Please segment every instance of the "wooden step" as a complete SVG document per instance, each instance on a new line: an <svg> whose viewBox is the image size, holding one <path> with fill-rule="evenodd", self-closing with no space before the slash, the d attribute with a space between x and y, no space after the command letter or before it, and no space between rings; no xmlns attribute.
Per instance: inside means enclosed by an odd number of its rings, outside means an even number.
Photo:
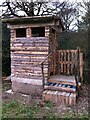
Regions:
<svg viewBox="0 0 90 120"><path fill-rule="evenodd" d="M63 92L62 91L66 92L70 92L75 93L76 91L76 86L69 85L61 84L54 83L48 82L47 85L44 86L44 89L47 90L59 91Z"/></svg>
<svg viewBox="0 0 90 120"><path fill-rule="evenodd" d="M76 93L71 93L63 92L48 90L43 91L43 94L42 94L44 102L45 101L49 101L53 103L60 104L65 103L67 105L71 105L69 106L74 105L76 105L76 101L77 95Z"/></svg>
<svg viewBox="0 0 90 120"><path fill-rule="evenodd" d="M57 75L59 74L50 76L50 79L47 81L50 82L61 84L71 85L76 86L75 76L67 75ZM79 86L81 86L81 83L79 83Z"/></svg>

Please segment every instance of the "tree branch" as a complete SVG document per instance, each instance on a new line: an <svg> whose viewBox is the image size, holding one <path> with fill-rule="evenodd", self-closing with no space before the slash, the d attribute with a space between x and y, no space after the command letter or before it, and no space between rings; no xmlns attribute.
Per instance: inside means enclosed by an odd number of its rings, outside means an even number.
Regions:
<svg viewBox="0 0 90 120"><path fill-rule="evenodd" d="M7 5L9 10L10 10L12 16L13 15L17 17L21 17L19 15L15 14L15 11L14 13L10 5L10 2L6 2Z"/></svg>

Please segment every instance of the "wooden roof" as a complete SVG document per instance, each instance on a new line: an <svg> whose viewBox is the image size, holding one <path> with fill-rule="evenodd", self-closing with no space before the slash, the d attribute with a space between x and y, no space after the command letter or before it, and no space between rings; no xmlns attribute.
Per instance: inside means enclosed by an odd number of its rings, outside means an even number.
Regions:
<svg viewBox="0 0 90 120"><path fill-rule="evenodd" d="M51 24L49 25L61 26L64 31L64 28L62 24L61 19L57 16L33 16L31 17L21 17L15 18L3 19L2 22L4 23L8 23L10 25L16 25L20 24L18 25L23 24L41 24L39 23L43 24L46 23L44 24L48 23L48 25Z"/></svg>

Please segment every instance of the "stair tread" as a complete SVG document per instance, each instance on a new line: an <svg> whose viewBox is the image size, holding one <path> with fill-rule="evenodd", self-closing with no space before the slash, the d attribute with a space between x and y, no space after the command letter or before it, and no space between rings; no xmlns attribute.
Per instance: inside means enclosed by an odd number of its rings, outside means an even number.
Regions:
<svg viewBox="0 0 90 120"><path fill-rule="evenodd" d="M64 86L51 86L45 85L45 87L50 87L61 88L67 88L68 90L68 88L72 89L76 89L76 86L70 86L72 87Z"/></svg>
<svg viewBox="0 0 90 120"><path fill-rule="evenodd" d="M47 81L50 82L62 84L72 85L76 86L75 76L67 75L59 75L58 74L50 76L50 79ZM79 87L81 85L80 81L79 83Z"/></svg>
<svg viewBox="0 0 90 120"><path fill-rule="evenodd" d="M49 89L54 90L63 91L76 92L76 86L68 85L64 84L60 84L56 83L56 84L51 83L47 83L44 87L44 89L45 89L49 90L47 89L51 90Z"/></svg>
<svg viewBox="0 0 90 120"><path fill-rule="evenodd" d="M50 76L50 79L55 79L59 81L59 80L68 81L75 82L72 80L75 80L75 77L72 75L59 75L58 74Z"/></svg>
<svg viewBox="0 0 90 120"><path fill-rule="evenodd" d="M75 97L77 94L78 93L74 93L64 92L65 91L61 92L52 90L44 90L43 93L48 94L50 94L51 91L54 95L54 92L56 94L57 92L57 94L61 93L61 95L65 95L66 93L69 94L70 94L71 98L74 94Z"/></svg>

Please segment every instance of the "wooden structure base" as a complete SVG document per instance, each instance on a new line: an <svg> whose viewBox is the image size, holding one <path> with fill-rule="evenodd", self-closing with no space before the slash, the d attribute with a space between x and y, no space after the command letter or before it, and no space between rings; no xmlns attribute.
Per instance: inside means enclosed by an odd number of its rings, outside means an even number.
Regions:
<svg viewBox="0 0 90 120"><path fill-rule="evenodd" d="M54 103L59 104L65 103L67 105L71 105L69 106L74 105L76 105L77 95L77 93L76 93L62 92L49 90L45 90L43 93L43 100L48 101L50 101Z"/></svg>
<svg viewBox="0 0 90 120"><path fill-rule="evenodd" d="M44 86L44 90L42 96L43 96L43 100L46 101L50 101L59 105L60 104L65 103L65 104L70 106L72 105L76 105L78 94L76 89L76 85L75 78L74 76L58 75L52 75L50 78L48 83ZM79 84L79 88L81 86L80 82Z"/></svg>

